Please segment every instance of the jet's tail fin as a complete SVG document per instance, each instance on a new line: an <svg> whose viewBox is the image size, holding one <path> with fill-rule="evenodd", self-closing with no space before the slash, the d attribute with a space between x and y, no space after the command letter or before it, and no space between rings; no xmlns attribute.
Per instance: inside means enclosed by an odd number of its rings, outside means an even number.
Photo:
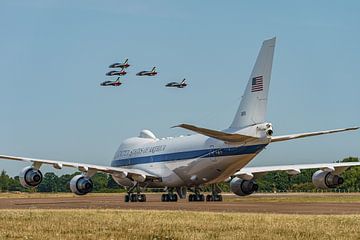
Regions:
<svg viewBox="0 0 360 240"><path fill-rule="evenodd" d="M120 82L120 77L118 77L115 82Z"/></svg>
<svg viewBox="0 0 360 240"><path fill-rule="evenodd" d="M247 126L261 123L265 122L265 117L267 105L267 101L271 74L274 50L275 46L276 38L265 40L263 43L257 58L246 88L238 109L230 128L235 129L239 129Z"/></svg>
<svg viewBox="0 0 360 240"><path fill-rule="evenodd" d="M156 68L155 66L154 66L151 71L151 72L155 72Z"/></svg>
<svg viewBox="0 0 360 240"><path fill-rule="evenodd" d="M128 63L128 59L126 59L124 63L124 64Z"/></svg>
<svg viewBox="0 0 360 240"><path fill-rule="evenodd" d="M181 82L181 84L185 83L186 79L184 78Z"/></svg>

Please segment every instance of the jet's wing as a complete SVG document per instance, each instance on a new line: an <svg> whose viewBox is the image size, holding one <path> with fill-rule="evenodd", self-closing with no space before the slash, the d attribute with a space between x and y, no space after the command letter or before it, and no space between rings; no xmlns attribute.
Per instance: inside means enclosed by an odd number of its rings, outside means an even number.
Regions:
<svg viewBox="0 0 360 240"><path fill-rule="evenodd" d="M159 177L148 173L142 170L136 169L130 169L114 167L106 166L94 165L90 164L78 163L60 161L52 160L39 159L20 157L12 156L0 155L0 159L8 160L21 161L25 162L32 163L35 168L40 168L41 165L44 164L52 165L53 168L60 169L64 167L68 167L75 168L84 173L86 173L91 176L96 173L99 172L117 175L124 178L128 177L134 180L149 179L159 179Z"/></svg>
<svg viewBox="0 0 360 240"><path fill-rule="evenodd" d="M179 127L187 129L204 135L221 140L227 142L245 142L255 140L259 139L254 137L245 135L228 133L209 129L197 127L192 125L186 124L181 124L173 127Z"/></svg>
<svg viewBox="0 0 360 240"><path fill-rule="evenodd" d="M250 180L257 177L264 175L270 172L281 171L287 172L290 175L295 175L300 174L302 170L309 169L319 169L325 171L332 172L336 174L340 174L344 171L350 167L356 166L360 166L360 162L344 162L342 163L326 163L306 164L284 165L273 166L253 167L243 167L240 171L236 172L233 176L239 177L246 180Z"/></svg>
<svg viewBox="0 0 360 240"><path fill-rule="evenodd" d="M356 130L360 128L360 127L354 127L350 128L347 128L331 130L322 131L305 133L295 134L279 136L274 136L271 138L271 142L277 142L290 140L298 138L302 138L307 137L334 133L347 131Z"/></svg>

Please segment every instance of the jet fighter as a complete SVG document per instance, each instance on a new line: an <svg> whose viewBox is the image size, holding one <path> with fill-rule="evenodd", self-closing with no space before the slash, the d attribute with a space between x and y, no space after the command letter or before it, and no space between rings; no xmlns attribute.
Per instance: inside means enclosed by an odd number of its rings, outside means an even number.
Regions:
<svg viewBox="0 0 360 240"><path fill-rule="evenodd" d="M105 81L100 84L100 86L119 86L123 83L120 82L120 77L119 77L114 81Z"/></svg>
<svg viewBox="0 0 360 240"><path fill-rule="evenodd" d="M123 68L121 69L127 68L131 65L128 64L128 59L127 59L122 63L114 63L109 66L109 68Z"/></svg>
<svg viewBox="0 0 360 240"><path fill-rule="evenodd" d="M111 71L106 73L107 76L113 76L117 75L118 76L122 76L128 73L123 69L120 71Z"/></svg>
<svg viewBox="0 0 360 240"><path fill-rule="evenodd" d="M154 68L150 71L142 71L136 74L138 76L153 76L157 75L157 72L155 71L156 67L152 67Z"/></svg>
<svg viewBox="0 0 360 240"><path fill-rule="evenodd" d="M165 85L167 87L183 88L187 86L186 79L184 78L180 83L178 82L171 82Z"/></svg>

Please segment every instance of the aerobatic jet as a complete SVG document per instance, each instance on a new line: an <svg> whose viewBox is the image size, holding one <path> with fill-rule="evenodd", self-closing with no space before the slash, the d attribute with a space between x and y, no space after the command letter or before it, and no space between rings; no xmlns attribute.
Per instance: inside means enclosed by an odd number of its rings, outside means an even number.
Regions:
<svg viewBox="0 0 360 240"><path fill-rule="evenodd" d="M142 71L136 74L138 76L153 76L157 75L157 72L155 71L156 67L152 67L154 68L150 71Z"/></svg>
<svg viewBox="0 0 360 240"><path fill-rule="evenodd" d="M109 68L123 68L121 69L127 68L131 65L128 64L128 59L127 59L122 63L114 63L109 66Z"/></svg>
<svg viewBox="0 0 360 240"><path fill-rule="evenodd" d="M184 78L180 83L178 82L171 82L165 85L167 87L183 88L187 86L186 79Z"/></svg>
<svg viewBox="0 0 360 240"><path fill-rule="evenodd" d="M100 84L100 86L119 86L123 83L120 82L120 77L119 77L114 81L105 81Z"/></svg>
<svg viewBox="0 0 360 240"><path fill-rule="evenodd" d="M115 75L119 76L122 76L127 74L127 72L123 69L120 71L111 71L106 73L107 76L117 76Z"/></svg>

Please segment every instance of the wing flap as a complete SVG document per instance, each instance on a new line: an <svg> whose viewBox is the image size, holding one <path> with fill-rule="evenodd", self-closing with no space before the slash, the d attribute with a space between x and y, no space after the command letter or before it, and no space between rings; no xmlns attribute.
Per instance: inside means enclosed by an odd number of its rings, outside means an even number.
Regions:
<svg viewBox="0 0 360 240"><path fill-rule="evenodd" d="M257 140L258 138L250 136L233 133L229 133L203 128L197 127L193 125L185 124L181 124L173 127L179 127L196 132L203 135L221 140L226 142L235 143L239 143Z"/></svg>

